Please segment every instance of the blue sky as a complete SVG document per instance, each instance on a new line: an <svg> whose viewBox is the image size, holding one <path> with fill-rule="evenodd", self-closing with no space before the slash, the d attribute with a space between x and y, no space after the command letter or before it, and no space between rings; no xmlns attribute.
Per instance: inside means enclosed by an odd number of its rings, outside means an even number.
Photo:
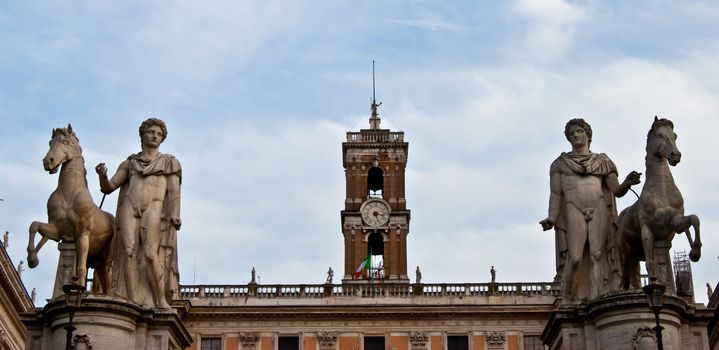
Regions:
<svg viewBox="0 0 719 350"><path fill-rule="evenodd" d="M684 158L672 172L685 198L686 213L696 213L702 219L704 256L693 268L698 301L706 301L704 282L717 283L718 177L709 170L716 159L717 139L712 136L719 112L719 5L714 1L523 1L361 1L305 2L301 1L125 2L11 2L0 5L0 118L4 129L0 152L0 230L11 232L10 254L15 262L25 258L27 228L33 220L46 220L45 202L58 180L41 169L51 130L71 123L80 138L88 168L105 161L111 173L126 156L139 150L137 127L142 120L156 115L166 121L170 132L161 150L176 155L183 165L183 225L179 238L181 283L244 284L253 265L264 283L323 283L328 265L341 275L343 254L339 212L345 199L340 147L346 132L366 127L371 96L371 61L377 61L377 94L383 127L404 131L410 144L407 175L407 201L412 213L409 241L408 267L421 266L425 282L488 282L490 265L495 265L499 282L550 281L554 275L553 234L541 231L538 222L546 216L549 163L569 147L562 133L566 120L583 116L594 127L593 151L606 153L616 162L622 178L631 170L643 171L645 135L655 114L674 120ZM27 288L37 287L40 303L49 296L58 254L53 245L43 248L40 267L22 273ZM91 168L88 183L98 204L101 196ZM104 208L114 213L115 193L107 198ZM688 249L684 236L676 237L675 248ZM620 209L633 203L632 193L619 201Z"/></svg>

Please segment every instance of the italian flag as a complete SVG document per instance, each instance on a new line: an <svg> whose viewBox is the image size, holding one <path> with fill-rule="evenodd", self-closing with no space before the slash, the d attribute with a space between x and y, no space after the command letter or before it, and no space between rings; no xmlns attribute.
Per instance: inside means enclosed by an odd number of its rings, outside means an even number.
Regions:
<svg viewBox="0 0 719 350"><path fill-rule="evenodd" d="M368 254L368 255L365 260L363 260L357 268L355 272L354 277L356 279L361 278L363 270L372 268L371 267L371 254Z"/></svg>

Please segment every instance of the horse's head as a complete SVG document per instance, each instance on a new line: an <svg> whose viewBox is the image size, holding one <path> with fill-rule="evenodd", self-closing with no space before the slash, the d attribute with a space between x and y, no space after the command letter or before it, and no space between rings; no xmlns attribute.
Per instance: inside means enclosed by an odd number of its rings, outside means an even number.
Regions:
<svg viewBox="0 0 719 350"><path fill-rule="evenodd" d="M664 118L660 119L655 116L654 121L648 135L647 148L647 154L659 159L666 159L670 165L675 166L681 161L681 154L676 145L677 136L673 129L673 123L669 120Z"/></svg>
<svg viewBox="0 0 719 350"><path fill-rule="evenodd" d="M73 131L71 126L69 123L67 128L61 128L53 129L52 133L52 137L49 143L50 148L43 160L44 169L51 174L56 173L59 167L64 163L81 155L82 151L77 137Z"/></svg>

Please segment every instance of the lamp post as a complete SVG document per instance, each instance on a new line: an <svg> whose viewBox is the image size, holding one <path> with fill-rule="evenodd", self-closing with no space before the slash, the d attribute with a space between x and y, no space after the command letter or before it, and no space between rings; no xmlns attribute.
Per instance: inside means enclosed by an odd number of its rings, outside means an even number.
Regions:
<svg viewBox="0 0 719 350"><path fill-rule="evenodd" d="M72 342L73 332L77 329L73 324L74 312L79 308L85 287L77 283L79 279L77 277L73 277L70 283L63 285L62 289L63 289L65 301L65 305L69 316L69 321L67 325L64 329L66 330L66 343L65 350L72 350Z"/></svg>
<svg viewBox="0 0 719 350"><path fill-rule="evenodd" d="M663 307L663 296L667 286L657 283L657 277L650 277L650 283L642 288L647 297L648 304L655 316L656 325L653 329L656 334L658 349L663 350L662 331L664 329L660 324L659 318L661 310Z"/></svg>

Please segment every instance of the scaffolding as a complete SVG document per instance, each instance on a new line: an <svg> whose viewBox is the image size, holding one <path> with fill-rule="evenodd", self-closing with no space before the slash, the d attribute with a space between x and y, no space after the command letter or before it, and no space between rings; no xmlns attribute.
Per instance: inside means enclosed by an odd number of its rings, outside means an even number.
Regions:
<svg viewBox="0 0 719 350"><path fill-rule="evenodd" d="M688 255L685 251L674 251L673 265L675 276L677 296L688 297L693 300L694 293L693 292L693 281L690 262Z"/></svg>

